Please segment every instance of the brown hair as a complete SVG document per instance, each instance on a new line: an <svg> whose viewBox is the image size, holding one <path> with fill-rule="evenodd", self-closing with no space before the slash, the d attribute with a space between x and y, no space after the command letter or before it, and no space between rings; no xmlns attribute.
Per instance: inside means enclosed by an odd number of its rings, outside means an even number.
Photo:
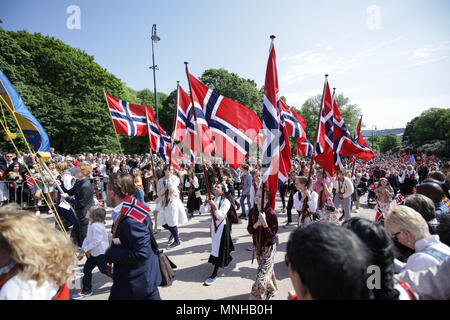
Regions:
<svg viewBox="0 0 450 320"><path fill-rule="evenodd" d="M95 205L90 208L88 212L90 220L93 222L104 222L106 218L106 211L103 207L99 205Z"/></svg>
<svg viewBox="0 0 450 320"><path fill-rule="evenodd" d="M134 181L134 177L127 173L119 172L118 172L109 176L109 181L107 187L109 188L121 198L123 199L126 195L132 195L136 193L136 189Z"/></svg>

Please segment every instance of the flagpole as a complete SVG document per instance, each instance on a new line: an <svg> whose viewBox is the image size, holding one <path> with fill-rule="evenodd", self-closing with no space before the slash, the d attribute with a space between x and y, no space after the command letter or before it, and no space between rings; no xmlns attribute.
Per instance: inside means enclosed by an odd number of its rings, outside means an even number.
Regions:
<svg viewBox="0 0 450 320"><path fill-rule="evenodd" d="M151 162L151 167L153 176L153 180L154 184L155 192L157 195L157 185L156 180L157 178L155 174L153 158L153 152L151 148L151 138L150 131L148 123L147 107L146 104L145 99L143 99L144 103L144 107L146 114L147 127L149 142L149 147Z"/></svg>
<svg viewBox="0 0 450 320"><path fill-rule="evenodd" d="M8 106L8 105L1 95L0 96L1 101L0 106L5 123L0 121L7 134L10 138L10 140L14 147L16 152L20 153L16 145L13 140L9 134L10 132L7 126L6 118L3 111L3 103L7 109L12 113L14 119L18 127L24 141L31 155L33 155L32 160L35 165L44 185L47 187L44 180L42 173L40 169L40 163L36 161L35 156L37 152L33 152L23 132L23 130L15 114L15 111L11 111ZM67 238L67 233L64 228L61 220L51 197L49 199L52 206L48 203L47 198L43 195L43 200L47 205L50 210L54 209L56 222L62 231ZM27 171L32 178L33 176L27 164L23 163ZM35 184L42 195L43 194L42 190L36 182Z"/></svg>
<svg viewBox="0 0 450 320"><path fill-rule="evenodd" d="M120 141L117 133L116 130L112 117L109 107L108 101L106 95L105 89L103 88L104 97L108 107L108 111L112 122L114 130L119 147L120 151L122 155L122 157L124 157L124 153L123 153Z"/></svg>
<svg viewBox="0 0 450 320"><path fill-rule="evenodd" d="M321 105L319 111L318 119L316 127L315 140L311 157L307 183L306 188L306 190L308 190L311 184L312 171L314 162L315 154L316 150L315 150L318 140L318 133L321 120L321 116L323 108L325 94L328 74L325 74L325 79L322 97L321 101ZM301 218L302 223L304 222L307 202L307 198L305 198L303 205L301 214L299 218L298 224L299 226L300 218Z"/></svg>
<svg viewBox="0 0 450 320"><path fill-rule="evenodd" d="M169 172L171 168L172 155L173 151L174 137L177 115L179 99L179 81L177 81L177 89L176 104L174 110L173 124L172 128L171 145L169 159Z"/></svg>
<svg viewBox="0 0 450 320"><path fill-rule="evenodd" d="M206 185L207 193L207 199L211 201L211 192L208 178L205 165L204 158L200 136L198 130L199 129L195 108L195 104L192 93L192 88L190 80L188 66L188 62L184 62L186 71L186 73L188 80L190 95L191 101L191 105L193 109L194 120L195 122L195 127L197 127L196 132L199 148L203 170ZM214 211L211 207L211 215L214 225L215 229L217 229L216 222L216 218L214 212ZM213 170L214 172L214 167Z"/></svg>

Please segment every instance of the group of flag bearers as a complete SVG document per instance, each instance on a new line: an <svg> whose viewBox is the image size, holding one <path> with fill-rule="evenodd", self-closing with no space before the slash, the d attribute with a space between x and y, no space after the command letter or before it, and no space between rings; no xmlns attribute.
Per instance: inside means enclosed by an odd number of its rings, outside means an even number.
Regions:
<svg viewBox="0 0 450 320"><path fill-rule="evenodd" d="M168 165L164 177L155 182L156 191L160 196L156 206L157 224L169 230L174 239L172 247L179 245L177 225L187 222L185 210L177 192L180 181L171 172L171 168L180 169L177 159L185 159L175 140L181 141L193 159L199 154L205 177L207 179L205 160L214 152L235 169L240 167L249 151L250 145L256 142L262 149L261 184L254 193L255 204L249 215L248 231L252 236L258 264L257 277L250 296L254 299L270 299L276 290L276 283L273 266L277 243L278 222L275 210L275 196L280 184L285 183L291 170L292 160L288 136L296 137L297 150L311 156L308 176L296 180L296 188L301 191L301 198L294 199L293 207L299 211L301 224L312 220L312 215L316 210L318 194L311 190L312 170L314 163L318 164L332 177L336 169L342 168L342 156L356 157L368 161L373 157L373 153L361 139L351 138L334 98L331 94L326 75L314 146L307 140L305 132L306 120L288 107L280 98L274 44L275 36L271 36L271 44L266 73L262 122L252 110L211 90L189 73L187 61L185 65L189 86L189 95L177 84L177 100L174 115L172 136L168 135L158 123L152 108L123 101L104 92L115 133L131 136L148 136L150 152L157 152ZM212 243L209 261L215 267L212 275L205 281L205 285L212 285L217 275L218 268L227 266L232 258L230 254L234 249L230 234L230 223L228 213L232 204L224 195L224 185L218 184L210 191L210 183L206 181L207 191L205 204L200 207L200 212L211 214L211 231ZM34 147L35 154L42 157L50 147L44 129L36 125L35 131L41 134L39 143ZM149 212L148 207L129 200L122 215L134 215L138 212ZM191 179L192 187L199 189ZM123 154L118 137L119 149Z"/></svg>

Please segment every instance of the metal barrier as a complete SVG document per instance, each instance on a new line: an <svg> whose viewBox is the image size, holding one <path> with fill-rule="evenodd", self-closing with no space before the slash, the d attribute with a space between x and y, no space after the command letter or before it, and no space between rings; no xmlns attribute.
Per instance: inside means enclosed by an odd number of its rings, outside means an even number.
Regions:
<svg viewBox="0 0 450 320"><path fill-rule="evenodd" d="M12 202L18 203L21 209L28 209L35 206L32 202L31 191L26 185L26 182L18 183L14 180L0 180L0 193L7 193L3 194L3 198L7 197L8 198L1 202L2 205L10 204Z"/></svg>

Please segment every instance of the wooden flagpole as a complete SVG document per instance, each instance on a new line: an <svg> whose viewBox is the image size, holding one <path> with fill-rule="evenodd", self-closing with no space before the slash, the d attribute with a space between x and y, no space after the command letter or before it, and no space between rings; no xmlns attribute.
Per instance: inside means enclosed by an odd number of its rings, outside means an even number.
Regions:
<svg viewBox="0 0 450 320"><path fill-rule="evenodd" d="M211 201L211 192L205 165L204 158L200 136L198 130L199 128L195 109L195 105L192 93L192 89L189 75L188 66L188 62L184 62L186 71L186 73L188 80L190 94L192 109L193 107L193 112L196 130L196 134L197 136L202 165L206 184L207 194L207 199ZM213 211L213 210L211 210L211 214L214 224L214 225L217 230L216 219L215 215Z"/></svg>
<svg viewBox="0 0 450 320"><path fill-rule="evenodd" d="M148 119L147 108L146 104L145 99L143 99L144 105L145 110L146 114L147 127L149 142L149 147L151 162L151 166L153 177L155 192L156 194L157 192L157 185L156 180L157 178L155 174L153 158L153 153L151 147L151 138L150 131L148 123Z"/></svg>
<svg viewBox="0 0 450 320"><path fill-rule="evenodd" d="M321 120L321 116L323 108L324 103L327 80L328 74L325 74L325 79L322 97L321 101L321 105L319 111L318 119L316 127L315 140L311 157L310 164L306 189L307 191L310 187L313 167L315 154L315 150L318 140L318 133ZM302 223L303 223L306 217L306 209L308 200L309 199L305 198L302 209L297 226L298 225L300 224L300 218Z"/></svg>
<svg viewBox="0 0 450 320"><path fill-rule="evenodd" d="M179 81L177 81L177 89L176 104L174 109L174 113L172 130L171 141L171 145L169 159L169 170L171 169L171 165L173 149L173 145L175 144L174 139L174 135L176 127L176 123L178 107L179 99Z"/></svg>
<svg viewBox="0 0 450 320"><path fill-rule="evenodd" d="M124 153L123 153L120 141L117 133L116 130L114 123L110 110L108 101L106 95L105 89L103 88L104 97L108 107L108 111L112 122L114 130L119 147L120 151L122 155L122 157L124 157Z"/></svg>

